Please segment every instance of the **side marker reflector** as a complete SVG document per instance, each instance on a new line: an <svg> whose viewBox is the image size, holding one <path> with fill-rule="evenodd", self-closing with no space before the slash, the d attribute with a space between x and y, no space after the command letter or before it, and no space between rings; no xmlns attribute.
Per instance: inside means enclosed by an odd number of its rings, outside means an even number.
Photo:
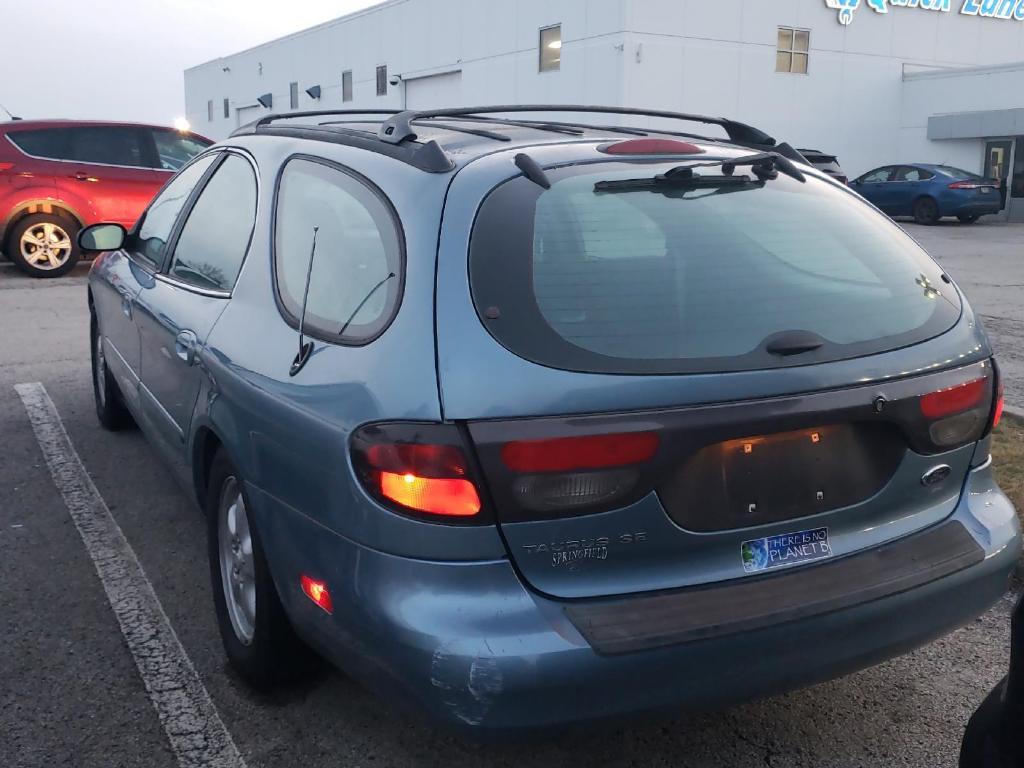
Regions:
<svg viewBox="0 0 1024 768"><path fill-rule="evenodd" d="M303 574L300 579L302 590L312 601L322 609L329 614L333 614L333 603L328 589L325 582L315 580L308 576Z"/></svg>

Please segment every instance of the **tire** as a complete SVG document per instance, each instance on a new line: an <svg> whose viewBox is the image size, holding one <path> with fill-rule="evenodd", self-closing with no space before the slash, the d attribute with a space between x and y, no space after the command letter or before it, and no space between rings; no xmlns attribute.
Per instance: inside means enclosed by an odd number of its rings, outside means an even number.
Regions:
<svg viewBox="0 0 1024 768"><path fill-rule="evenodd" d="M117 431L133 426L134 421L125 404L118 386L106 364L97 321L95 314L91 314L90 329L91 355L91 369L96 411L99 422L106 430Z"/></svg>
<svg viewBox="0 0 1024 768"><path fill-rule="evenodd" d="M979 215L961 215L957 217L961 224L967 225L976 223L980 217Z"/></svg>
<svg viewBox="0 0 1024 768"><path fill-rule="evenodd" d="M11 228L6 244L6 256L23 272L33 277L52 278L63 276L73 269L81 256L76 238L81 227L73 219L51 214L33 214L18 220Z"/></svg>
<svg viewBox="0 0 1024 768"><path fill-rule="evenodd" d="M221 638L229 662L249 685L259 691L271 691L292 682L308 669L311 655L294 633L276 591L252 517L245 510L250 509L240 475L231 463L223 449L219 449L211 464L205 509L208 527L208 550L214 605ZM241 578L235 578L236 569Z"/></svg>
<svg viewBox="0 0 1024 768"><path fill-rule="evenodd" d="M916 223L924 225L933 225L937 223L941 217L939 208L937 202L932 198L926 196L915 201L913 208L913 215Z"/></svg>

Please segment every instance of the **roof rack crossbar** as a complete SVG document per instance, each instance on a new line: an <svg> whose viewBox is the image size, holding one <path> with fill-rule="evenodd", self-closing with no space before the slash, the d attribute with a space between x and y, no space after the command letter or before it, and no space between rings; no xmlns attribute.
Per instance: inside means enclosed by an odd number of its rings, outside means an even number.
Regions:
<svg viewBox="0 0 1024 768"><path fill-rule="evenodd" d="M414 139L416 135L412 121L436 117L463 117L488 114L546 112L576 112L581 113L634 115L716 125L723 128L730 140L739 143L763 146L775 146L776 140L759 129L730 119L666 111L637 109L624 107L603 107L576 105L549 104L545 105L506 105L428 110L421 111L407 110L393 115L382 123L378 136L383 141L394 144ZM544 123L553 128L555 123Z"/></svg>
<svg viewBox="0 0 1024 768"><path fill-rule="evenodd" d="M576 128L587 129L637 136L648 136L652 132L659 132L652 129L647 130L633 127L621 126L599 125L562 121L545 121L544 125L564 126ZM524 121L531 124L535 121Z"/></svg>
<svg viewBox="0 0 1024 768"><path fill-rule="evenodd" d="M256 133L258 129L275 122L294 118L325 117L341 115L397 115L401 111L392 109L341 109L337 110L310 110L285 113L274 113L266 115L253 122L242 126L231 134L231 136Z"/></svg>
<svg viewBox="0 0 1024 768"><path fill-rule="evenodd" d="M504 142L511 141L511 137L491 131L463 126L449 125L451 124L432 123L431 127L448 131L478 136ZM366 121L348 120L332 120L319 123L320 126L340 126L358 124ZM372 133L376 137L376 131Z"/></svg>

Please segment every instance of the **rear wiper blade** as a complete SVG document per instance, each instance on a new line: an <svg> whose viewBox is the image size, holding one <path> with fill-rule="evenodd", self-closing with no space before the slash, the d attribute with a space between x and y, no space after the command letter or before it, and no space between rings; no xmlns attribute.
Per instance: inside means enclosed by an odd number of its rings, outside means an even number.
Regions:
<svg viewBox="0 0 1024 768"><path fill-rule="evenodd" d="M677 167L650 178L596 182L594 192L647 189L660 190L667 187L682 187L688 189L739 187L747 188L763 186L766 181L776 179L781 172L802 183L806 182L806 177L791 160L775 152L764 152L725 160L697 163ZM697 175L695 169L721 167L723 175ZM754 181L748 176L734 176L736 168L749 166L758 181Z"/></svg>
<svg viewBox="0 0 1024 768"><path fill-rule="evenodd" d="M743 175L739 176L729 175L695 175L690 168L678 168L657 176L646 178L598 181L594 184L594 193L646 190L658 192L670 196L682 196L689 191L703 189L717 190L721 192L730 191L741 191L747 189L758 189L764 186L765 182Z"/></svg>

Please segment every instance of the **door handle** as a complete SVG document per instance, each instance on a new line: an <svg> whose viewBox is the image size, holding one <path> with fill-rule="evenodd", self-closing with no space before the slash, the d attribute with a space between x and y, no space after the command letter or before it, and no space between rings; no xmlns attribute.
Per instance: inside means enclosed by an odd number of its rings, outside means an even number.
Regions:
<svg viewBox="0 0 1024 768"><path fill-rule="evenodd" d="M77 171L69 177L81 181L90 181L91 177L86 173L81 171Z"/></svg>
<svg viewBox="0 0 1024 768"><path fill-rule="evenodd" d="M175 355L189 366L194 365L197 340L195 333L190 330L184 330L179 333L175 339Z"/></svg>

